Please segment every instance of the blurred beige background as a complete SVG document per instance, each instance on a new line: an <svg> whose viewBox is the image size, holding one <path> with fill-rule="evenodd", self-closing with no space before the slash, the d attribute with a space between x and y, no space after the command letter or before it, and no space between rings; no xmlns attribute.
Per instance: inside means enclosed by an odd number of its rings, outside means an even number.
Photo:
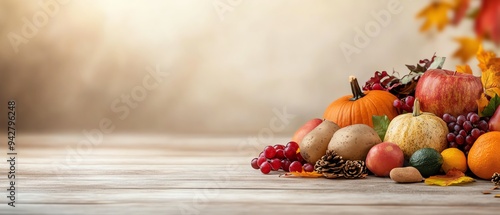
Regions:
<svg viewBox="0 0 500 215"><path fill-rule="evenodd" d="M363 84L377 70L396 70L403 74L407 71L403 64L415 64L419 59L431 57L434 52L449 58L445 66L452 69L460 62L450 58L458 45L451 39L455 36L472 35L469 19L458 28L447 28L443 34L421 34L418 30L422 21L414 17L429 1L397 1L402 12L392 15L386 26L379 25L380 29L358 53L351 54L348 61L340 48L342 43L354 45L357 27L363 31L366 25L377 21L371 13L389 9L389 0L368 1L314 0L310 1L286 0L259 1L239 0L182 0L146 1L130 0L54 1L2 0L0 4L0 102L2 115L7 115L6 104L9 99L16 99L18 113L17 124L19 131L40 133L51 132L80 132L84 129L98 128L101 119L108 118L116 127L115 132L137 132L230 135L253 135L267 127L275 115L273 108L296 116L276 133L288 135L310 118L321 117L326 106L335 99L351 92L347 82L349 75L356 75ZM145 67L157 68L163 73L168 73L168 77L157 77L162 82L158 84ZM6 124L6 117L0 116L2 129ZM126 104L122 98L132 98L132 104Z"/></svg>

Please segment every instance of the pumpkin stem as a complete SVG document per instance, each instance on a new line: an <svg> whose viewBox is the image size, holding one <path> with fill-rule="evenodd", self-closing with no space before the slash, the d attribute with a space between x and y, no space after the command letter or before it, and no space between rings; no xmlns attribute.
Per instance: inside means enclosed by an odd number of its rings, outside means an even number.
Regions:
<svg viewBox="0 0 500 215"><path fill-rule="evenodd" d="M414 102L413 111L412 115L415 117L419 116L420 114L421 116L420 105L418 98L415 98Z"/></svg>
<svg viewBox="0 0 500 215"><path fill-rule="evenodd" d="M365 96L365 95L362 91L360 87L356 77L352 76L349 77L351 89L353 96L350 100L351 101L355 101Z"/></svg>

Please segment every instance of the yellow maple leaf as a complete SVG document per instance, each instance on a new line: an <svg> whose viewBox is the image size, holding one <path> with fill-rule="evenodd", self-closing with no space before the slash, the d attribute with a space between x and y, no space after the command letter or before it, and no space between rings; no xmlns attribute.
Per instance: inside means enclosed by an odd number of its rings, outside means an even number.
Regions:
<svg viewBox="0 0 500 215"><path fill-rule="evenodd" d="M453 39L458 42L460 46L459 47L455 52L452 57L459 58L460 58L462 62L466 62L471 58L478 53L478 49L480 48L481 41L475 38L467 37L459 37Z"/></svg>
<svg viewBox="0 0 500 215"><path fill-rule="evenodd" d="M492 66L487 69L487 70L482 72L481 80L483 84L484 92L487 96L492 97L496 94L500 95L500 66L498 70L496 66Z"/></svg>
<svg viewBox="0 0 500 215"><path fill-rule="evenodd" d="M482 93L480 98L477 100L478 110L479 115L482 116L482 114L485 108L489 103L489 100L484 93Z"/></svg>
<svg viewBox="0 0 500 215"><path fill-rule="evenodd" d="M471 76L473 72L472 71L469 65L457 65L456 67L456 71L459 73L471 74Z"/></svg>
<svg viewBox="0 0 500 215"><path fill-rule="evenodd" d="M481 115L484 109L489 103L489 99L495 96L495 94L500 95L500 58L497 58L495 53L490 51L485 51L482 46L479 46L476 56L479 63L477 67L480 67L482 72L481 76L481 80L483 87L483 93L477 101L479 114Z"/></svg>
<svg viewBox="0 0 500 215"><path fill-rule="evenodd" d="M454 185L458 185L472 182L476 181L472 178L467 176L462 172L458 170L454 169L449 171L448 171L446 175L442 175L432 176L428 178L425 180L425 184L432 185L447 186Z"/></svg>
<svg viewBox="0 0 500 215"><path fill-rule="evenodd" d="M428 30L434 25L436 26L439 31L443 30L445 26L449 23L449 19L448 14L452 9L453 11L453 5L446 1L434 1L429 5L421 10L417 15L417 18L424 18L426 19L422 26L421 25L420 31L424 32Z"/></svg>
<svg viewBox="0 0 500 215"><path fill-rule="evenodd" d="M477 50L476 57L479 63L478 66L483 72L487 70L488 68L494 64L500 64L497 59L495 53L490 51L484 51L484 50L481 44L478 48Z"/></svg>

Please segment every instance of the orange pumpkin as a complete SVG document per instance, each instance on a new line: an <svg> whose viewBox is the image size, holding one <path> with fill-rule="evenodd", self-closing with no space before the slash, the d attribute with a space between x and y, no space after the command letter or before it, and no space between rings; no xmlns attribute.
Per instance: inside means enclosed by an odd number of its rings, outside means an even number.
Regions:
<svg viewBox="0 0 500 215"><path fill-rule="evenodd" d="M356 78L351 75L350 80L351 89L353 95L346 95L331 103L324 112L323 118L335 122L341 127L343 127L354 124L365 124L373 127L372 116L375 115L386 115L391 120L398 115L398 110L393 106L393 102L398 98L389 92L379 90L375 90L363 92L362 91Z"/></svg>

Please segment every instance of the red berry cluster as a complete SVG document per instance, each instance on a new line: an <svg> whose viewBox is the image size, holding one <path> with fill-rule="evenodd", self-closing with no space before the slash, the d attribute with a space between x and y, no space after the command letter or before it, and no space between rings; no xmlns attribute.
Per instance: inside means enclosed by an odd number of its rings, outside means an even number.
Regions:
<svg viewBox="0 0 500 215"><path fill-rule="evenodd" d="M481 118L476 112L471 112L466 115L460 115L455 117L447 113L443 115L442 119L447 123L449 132L447 135L447 140L450 148L458 148L468 154L468 152L478 138L489 130L488 122L489 118Z"/></svg>
<svg viewBox="0 0 500 215"><path fill-rule="evenodd" d="M253 158L251 161L251 166L255 169L259 169L263 174L267 174L271 172L271 170L276 171L281 169L287 172L302 172L302 170L309 172L314 171L314 166L306 162L298 151L299 146L296 142L292 141L286 144L286 146L281 144L277 144L273 146L266 146L262 152L260 153L258 158Z"/></svg>
<svg viewBox="0 0 500 215"><path fill-rule="evenodd" d="M415 99L413 96L407 96L402 99L398 99L394 100L393 105L395 107L400 110L403 110L407 112L412 112L413 110L414 103Z"/></svg>

